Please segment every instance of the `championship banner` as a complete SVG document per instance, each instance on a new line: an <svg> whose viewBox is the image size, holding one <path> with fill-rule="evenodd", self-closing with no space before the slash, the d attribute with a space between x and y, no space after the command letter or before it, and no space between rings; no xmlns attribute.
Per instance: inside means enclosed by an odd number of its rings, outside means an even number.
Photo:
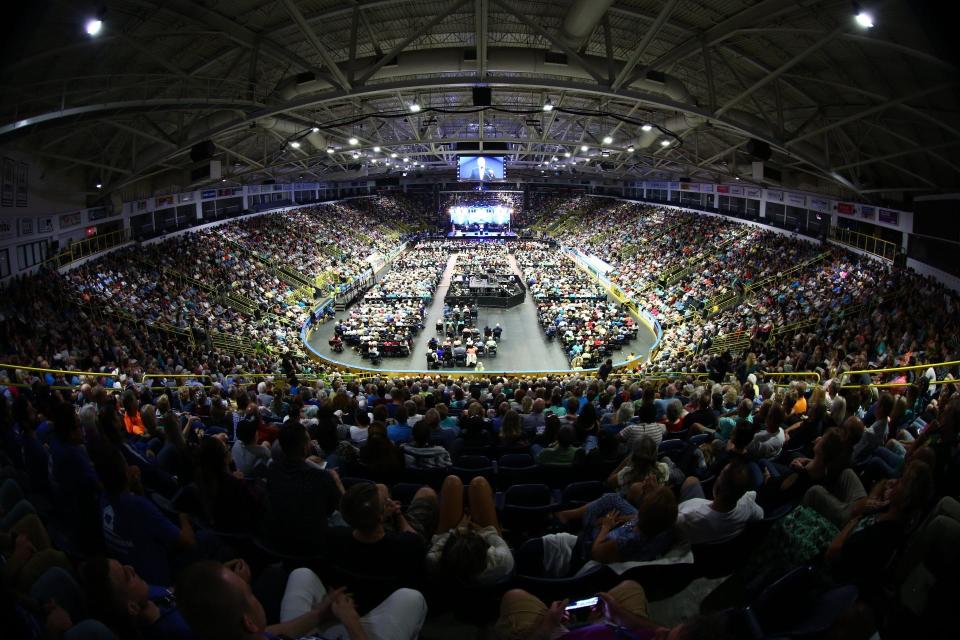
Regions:
<svg viewBox="0 0 960 640"><path fill-rule="evenodd" d="M836 209L838 213L846 215L854 215L856 208L854 204L850 203L840 202L836 202Z"/></svg>
<svg viewBox="0 0 960 640"><path fill-rule="evenodd" d="M762 196L762 191L760 188L750 187L744 187L744 195L749 198L756 199L760 199Z"/></svg>
<svg viewBox="0 0 960 640"><path fill-rule="evenodd" d="M821 198L811 197L809 199L809 208L812 210L823 213L830 211L830 201Z"/></svg>
<svg viewBox="0 0 960 640"><path fill-rule="evenodd" d="M799 194L787 192L786 195L786 203L792 206L803 207L806 205L806 196Z"/></svg>
<svg viewBox="0 0 960 640"><path fill-rule="evenodd" d="M767 190L767 201L774 202L783 202L784 198L784 192L777 190Z"/></svg>

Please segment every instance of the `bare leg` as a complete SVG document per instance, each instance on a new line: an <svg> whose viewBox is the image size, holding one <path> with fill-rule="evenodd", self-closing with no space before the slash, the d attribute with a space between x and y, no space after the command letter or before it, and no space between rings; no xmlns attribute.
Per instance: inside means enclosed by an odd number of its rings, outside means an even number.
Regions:
<svg viewBox="0 0 960 640"><path fill-rule="evenodd" d="M457 527L463 515L463 484L461 479L454 475L448 475L441 488L439 521L437 533L441 534Z"/></svg>
<svg viewBox="0 0 960 640"><path fill-rule="evenodd" d="M590 503L589 503L573 509L564 510L556 513L555 516L560 523L565 524L570 522L582 520L585 515Z"/></svg>
<svg viewBox="0 0 960 640"><path fill-rule="evenodd" d="M469 499L471 518L474 523L481 527L494 526L500 534L501 530L497 516L492 488L484 477L478 476L471 481L469 488Z"/></svg>

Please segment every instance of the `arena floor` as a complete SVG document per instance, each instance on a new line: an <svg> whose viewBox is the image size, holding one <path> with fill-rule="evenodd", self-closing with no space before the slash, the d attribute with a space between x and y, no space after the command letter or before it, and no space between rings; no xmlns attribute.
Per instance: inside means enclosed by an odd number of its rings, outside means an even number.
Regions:
<svg viewBox="0 0 960 640"><path fill-rule="evenodd" d="M503 329L497 357L480 359L486 371L532 371L569 370L569 364L560 343L547 341L538 323L536 302L528 295L522 304L509 309L481 308L477 321L480 327L487 325L494 327L498 322ZM425 369L427 346L430 337L436 335L435 324L442 316L443 302L457 258L456 253L450 257L424 322L425 330L417 337L412 354L406 358L384 358L380 368L389 370L418 371ZM339 354L333 353L328 344L334 333L335 322L327 322L317 331L311 332L308 338L310 346L318 353L347 365L369 367L371 363L349 348ZM629 351L639 354L647 354L653 345L654 336L641 330L636 341L628 345ZM509 260L515 273L520 275L520 270L512 254ZM465 371L461 366L443 371ZM338 317L349 313L349 307L346 311L338 313ZM627 356L621 352L621 359Z"/></svg>

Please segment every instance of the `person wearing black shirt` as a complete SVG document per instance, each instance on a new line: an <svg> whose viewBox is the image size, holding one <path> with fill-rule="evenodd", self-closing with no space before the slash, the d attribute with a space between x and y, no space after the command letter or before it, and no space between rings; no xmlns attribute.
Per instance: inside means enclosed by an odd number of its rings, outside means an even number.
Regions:
<svg viewBox="0 0 960 640"><path fill-rule="evenodd" d="M343 491L339 478L334 471L322 469L306 461L310 445L306 428L298 422L290 421L280 429L279 440L284 459L271 465L267 474L267 490L271 513L270 535L273 540L295 553L316 553L323 549L328 517L336 510Z"/></svg>
<svg viewBox="0 0 960 640"><path fill-rule="evenodd" d="M613 369L612 359L608 358L598 369L598 376L601 380L606 381L609 375Z"/></svg>
<svg viewBox="0 0 960 640"><path fill-rule="evenodd" d="M416 578L421 572L426 552L425 538L418 533L401 511L399 502L389 499L384 487L365 482L353 485L344 495L340 504L341 514L352 529L341 528L336 530L331 539L332 547L335 551L335 562L338 566L356 574L381 577ZM388 522L393 525L391 529L384 527Z"/></svg>
<svg viewBox="0 0 960 640"><path fill-rule="evenodd" d="M708 392L704 392L697 398L698 404L698 408L685 416L683 422L683 429L688 430L695 424L698 424L709 429L715 429L717 424L717 418L711 407L711 396Z"/></svg>

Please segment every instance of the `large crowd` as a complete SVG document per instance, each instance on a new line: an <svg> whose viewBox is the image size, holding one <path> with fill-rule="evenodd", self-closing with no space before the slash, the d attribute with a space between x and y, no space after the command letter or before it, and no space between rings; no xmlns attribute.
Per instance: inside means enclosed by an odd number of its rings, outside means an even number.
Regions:
<svg viewBox="0 0 960 640"><path fill-rule="evenodd" d="M845 385L848 377L832 370L822 386L796 381L783 389L761 375L715 383L695 375L654 383L637 376L459 380L436 376L305 383L282 379L155 393L133 376L113 390L91 379L76 391L52 390L37 376L29 387L0 387L0 545L3 549L4 629L15 637L246 638L261 632L292 637L416 638L429 615L451 610L477 624L491 624L497 638L617 638L653 626L681 638L739 638L751 608L765 632L796 627L853 638L934 631L951 619L947 605L957 574L956 536L960 533L956 454L960 399L955 384L915 375L905 396ZM650 621L646 602L670 596L699 575L725 576L688 620ZM598 592L600 600L580 622L587 631L564 629L564 598Z"/></svg>
<svg viewBox="0 0 960 640"><path fill-rule="evenodd" d="M256 637L416 638L429 615L450 610L506 639L821 637L950 637L960 531L959 368L948 364L875 376L847 373L865 368L957 361L958 295L932 279L835 247L669 209L597 198L552 204L536 224L556 242L606 262L612 284L663 324L659 353L638 371L613 372L608 356L636 335L635 320L564 253L548 243L518 242L515 255L547 334L562 341L574 366L601 365L595 377L348 379L313 381L297 335L313 304L293 271L335 286L363 276L402 240L372 213L344 203L245 220L109 254L60 274L47 270L6 284L0 304L0 405L0 623L16 638L195 638L227 640ZM385 278L338 323L337 334L379 354L389 343L410 347L449 255L442 242L400 254L393 272L417 277ZM652 621L646 603L676 594L697 577L724 578L686 619ZM568 613L566 598L591 595L595 604ZM652 379L648 370L686 371Z"/></svg>

